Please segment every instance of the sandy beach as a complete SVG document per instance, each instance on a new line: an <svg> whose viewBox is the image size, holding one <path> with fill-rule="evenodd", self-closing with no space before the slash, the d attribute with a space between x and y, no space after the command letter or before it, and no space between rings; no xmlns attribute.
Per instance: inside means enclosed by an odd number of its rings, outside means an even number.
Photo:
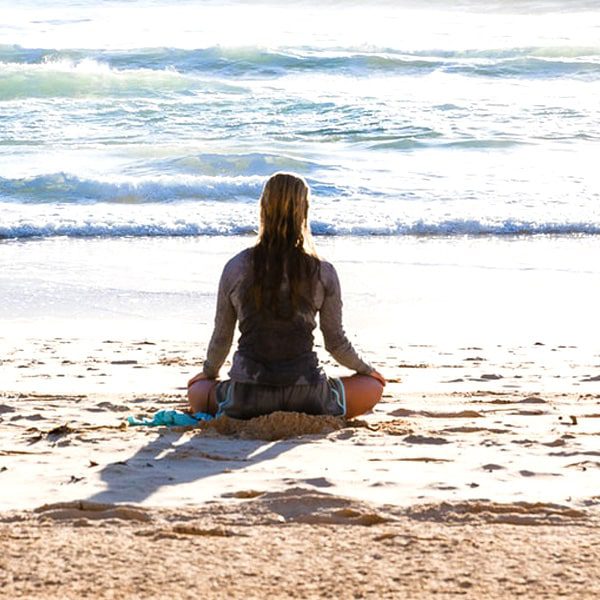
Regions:
<svg viewBox="0 0 600 600"><path fill-rule="evenodd" d="M597 322L600 303L600 172L597 165L600 115L600 3L596 0L371 0L57 0L0 1L0 600L233 598L510 599L600 598L600 349ZM319 254L335 266L341 283L345 331L355 347L389 382L375 411L356 420L278 413L244 423L221 418L193 428L130 426L128 418L148 419L161 410L186 410L186 382L201 370L212 329L219 277L227 260L254 243L259 227L258 201L268 177L279 171L297 173L311 186L310 226ZM349 375L327 355L318 329L314 345L328 376Z"/></svg>
<svg viewBox="0 0 600 600"><path fill-rule="evenodd" d="M383 399L372 414L356 421L282 413L248 422L217 421L197 429L126 427L126 416L149 416L160 409L184 409L184 383L200 366L210 330L210 307L169 335L157 327L122 328L117 321L104 321L99 331L83 319L5 319L1 337L0 448L0 596L8 598L298 597L385 598L473 597L593 598L599 593L599 572L600 358L573 335L562 344L539 338L504 340L474 326L463 331L473 344L438 335L437 342L417 344L413 330L372 330L359 341L367 356L390 380ZM358 267L341 239L330 251L339 255L349 331L370 320L370 305L361 301ZM469 302L475 312L487 291L445 299L448 307ZM202 263L216 273L223 254L212 247ZM389 300L402 307L411 301L388 286ZM407 288L425 277L422 271L403 277ZM320 348L319 352L329 372L340 373ZM206 307L215 301L206 277ZM417 307L414 318L426 319ZM433 294L422 303L431 307Z"/></svg>

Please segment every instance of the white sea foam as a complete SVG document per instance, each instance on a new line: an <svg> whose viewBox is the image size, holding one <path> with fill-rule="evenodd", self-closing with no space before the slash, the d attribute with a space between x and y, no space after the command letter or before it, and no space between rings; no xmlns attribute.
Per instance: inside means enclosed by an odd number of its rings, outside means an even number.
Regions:
<svg viewBox="0 0 600 600"><path fill-rule="evenodd" d="M75 237L116 237L219 236L251 235L257 231L257 203L228 203L201 201L179 201L167 204L117 204L104 202L89 205L49 204L34 205L0 204L2 219L0 226L0 238L17 239L64 236ZM590 222L573 219L562 221L544 219L542 214L537 221L489 216L471 219L466 215L455 218L447 218L431 209L426 218L419 218L420 210L400 217L378 208L376 203L354 207L349 203L333 203L317 204L313 209L311 228L315 235L330 236L384 236L388 237L423 236L477 236L600 235L600 219Z"/></svg>

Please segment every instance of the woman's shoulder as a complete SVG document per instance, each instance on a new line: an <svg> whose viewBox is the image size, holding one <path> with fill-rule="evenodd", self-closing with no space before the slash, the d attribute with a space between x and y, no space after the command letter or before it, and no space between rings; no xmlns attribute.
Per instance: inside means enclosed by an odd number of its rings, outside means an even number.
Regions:
<svg viewBox="0 0 600 600"><path fill-rule="evenodd" d="M248 269L251 263L252 251L251 247L243 250L229 259L225 265L223 271L224 276L236 278Z"/></svg>
<svg viewBox="0 0 600 600"><path fill-rule="evenodd" d="M253 247L248 247L239 252L232 257L228 262L234 264L240 262L246 262L251 259L252 253L255 247L251 246Z"/></svg>
<svg viewBox="0 0 600 600"><path fill-rule="evenodd" d="M333 264L329 261L323 257L319 257L319 264L320 278L323 283L326 287L331 283L335 282L338 279L336 270Z"/></svg>

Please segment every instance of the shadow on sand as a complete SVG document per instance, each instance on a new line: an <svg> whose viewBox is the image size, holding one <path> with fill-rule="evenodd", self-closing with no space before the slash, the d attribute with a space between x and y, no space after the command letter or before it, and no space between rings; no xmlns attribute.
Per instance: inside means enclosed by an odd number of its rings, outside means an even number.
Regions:
<svg viewBox="0 0 600 600"><path fill-rule="evenodd" d="M100 477L106 484L106 489L88 498L89 501L103 503L141 503L166 486L175 487L220 475L273 459L303 442L299 440L284 440L273 442L205 436L194 431L176 431L163 429L158 431L139 431L138 434L144 434L150 438L149 442L141 447L131 456L122 460L105 465L100 472ZM206 498L206 494L200 492L199 496ZM189 488L183 495L190 495Z"/></svg>

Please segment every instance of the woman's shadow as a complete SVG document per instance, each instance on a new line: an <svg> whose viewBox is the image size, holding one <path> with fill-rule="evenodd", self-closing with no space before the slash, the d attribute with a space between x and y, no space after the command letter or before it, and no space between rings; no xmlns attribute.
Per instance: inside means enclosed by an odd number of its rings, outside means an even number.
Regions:
<svg viewBox="0 0 600 600"><path fill-rule="evenodd" d="M166 491L168 496L176 498L174 491L178 486L212 478L273 459L298 444L298 440L281 440L273 443L260 440L249 440L199 434L194 430L161 430L144 430L151 440L127 458L106 464L100 471L100 477L107 487L90 497L89 501L103 503L140 503L167 486L175 489ZM179 496L204 501L212 494L204 488L191 489L186 487ZM143 431L137 431L138 436Z"/></svg>

